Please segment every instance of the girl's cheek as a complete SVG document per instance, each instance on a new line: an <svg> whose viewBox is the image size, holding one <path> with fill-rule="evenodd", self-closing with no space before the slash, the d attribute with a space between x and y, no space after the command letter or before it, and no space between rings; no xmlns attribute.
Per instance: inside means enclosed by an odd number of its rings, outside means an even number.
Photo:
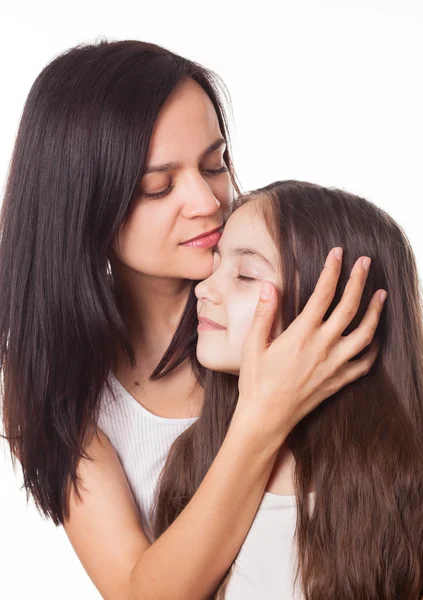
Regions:
<svg viewBox="0 0 423 600"><path fill-rule="evenodd" d="M242 344L250 329L254 317L255 311L259 296L258 292L257 297L253 296L246 297L242 295L232 296L231 303L227 306L228 323L230 330L230 335L236 345Z"/></svg>

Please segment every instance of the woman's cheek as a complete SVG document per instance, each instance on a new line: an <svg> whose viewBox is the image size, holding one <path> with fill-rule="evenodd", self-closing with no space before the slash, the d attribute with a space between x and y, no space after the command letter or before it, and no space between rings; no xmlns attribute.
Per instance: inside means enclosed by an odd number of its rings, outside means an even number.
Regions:
<svg viewBox="0 0 423 600"><path fill-rule="evenodd" d="M228 211L231 201L234 192L231 180L228 173L225 178L222 174L220 181L215 183L213 191L214 194L221 204L221 208L225 213ZM228 214L225 214L225 218L227 218Z"/></svg>

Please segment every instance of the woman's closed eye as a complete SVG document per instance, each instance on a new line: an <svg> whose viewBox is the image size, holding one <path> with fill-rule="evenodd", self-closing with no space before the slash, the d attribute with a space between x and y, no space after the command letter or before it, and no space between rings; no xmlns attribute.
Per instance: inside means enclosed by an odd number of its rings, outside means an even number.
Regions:
<svg viewBox="0 0 423 600"><path fill-rule="evenodd" d="M150 192L152 193L142 191L142 196L146 198L155 199L161 198L169 194L172 190L174 186L171 182L166 188L160 191L156 192ZM210 176L215 176L224 173L228 172L226 165L222 165L222 166L216 169L204 169L202 170Z"/></svg>
<svg viewBox="0 0 423 600"><path fill-rule="evenodd" d="M204 169L205 172L211 175L216 175L227 172L228 170L229 169L225 166L227 165L222 165L222 166L216 169Z"/></svg>
<svg viewBox="0 0 423 600"><path fill-rule="evenodd" d="M171 183L168 187L161 191L152 193L142 192L142 196L147 198L156 199L161 198L169 194L172 190L174 186Z"/></svg>

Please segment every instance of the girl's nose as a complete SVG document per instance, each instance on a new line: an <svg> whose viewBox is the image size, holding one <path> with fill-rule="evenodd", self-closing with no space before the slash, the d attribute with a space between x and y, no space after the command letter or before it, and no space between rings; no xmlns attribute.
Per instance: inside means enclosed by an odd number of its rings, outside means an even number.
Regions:
<svg viewBox="0 0 423 600"><path fill-rule="evenodd" d="M195 286L195 294L198 300L202 301L203 303L210 302L214 304L219 304L219 295L217 286L215 285L214 276L212 275Z"/></svg>

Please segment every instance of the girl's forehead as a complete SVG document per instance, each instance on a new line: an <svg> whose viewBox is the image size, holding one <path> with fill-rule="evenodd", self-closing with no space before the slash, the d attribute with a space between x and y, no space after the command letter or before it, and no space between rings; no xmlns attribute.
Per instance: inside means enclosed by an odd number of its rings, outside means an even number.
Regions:
<svg viewBox="0 0 423 600"><path fill-rule="evenodd" d="M263 213L260 206L260 200L252 199L239 206L230 215L226 223L224 231L231 235L241 235L251 231L255 231L259 234L267 234L267 229Z"/></svg>
<svg viewBox="0 0 423 600"><path fill-rule="evenodd" d="M235 247L252 247L267 255L269 259L277 260L277 250L271 235L267 227L262 211L258 208L256 200L251 200L242 205L231 214L225 226L222 237L219 243L219 250L225 251L233 249Z"/></svg>

